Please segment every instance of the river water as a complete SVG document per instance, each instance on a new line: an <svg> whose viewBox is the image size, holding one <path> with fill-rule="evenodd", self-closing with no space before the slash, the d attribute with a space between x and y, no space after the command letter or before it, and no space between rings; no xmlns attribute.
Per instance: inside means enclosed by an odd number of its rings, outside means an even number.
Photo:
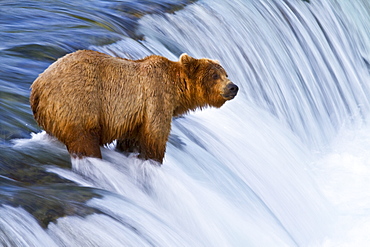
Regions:
<svg viewBox="0 0 370 247"><path fill-rule="evenodd" d="M0 136L0 246L368 246L370 230L370 138L369 112L370 104L370 3L366 0L342 0L302 1L296 0L168 1L81 1L43 1L1 1L0 6L0 101L1 113ZM38 74L59 57L78 49L92 49L115 55L134 59L157 53L175 61L183 51L197 58L206 57L219 60L228 72L230 79L240 87L239 95L220 109L205 109L174 119L163 166L159 167L148 161L140 161L133 156L127 157L111 149L111 145L103 148L103 160L92 159L71 160L63 144L42 132L33 119L28 101L29 87Z"/></svg>

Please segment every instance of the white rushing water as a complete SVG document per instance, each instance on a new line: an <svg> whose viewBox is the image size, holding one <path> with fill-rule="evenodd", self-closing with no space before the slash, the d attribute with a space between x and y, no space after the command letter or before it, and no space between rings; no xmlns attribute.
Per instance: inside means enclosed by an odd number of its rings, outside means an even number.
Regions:
<svg viewBox="0 0 370 247"><path fill-rule="evenodd" d="M103 149L104 160L90 159L72 161L72 170L51 166L46 169L81 185L106 190L104 198L90 200L88 204L105 213L84 217L70 216L59 219L45 230L41 229L33 218L23 209L4 206L0 209L9 219L0 219L1 231L9 234L9 242L17 240L17 246L33 245L55 246L367 246L370 241L370 195L368 191L370 170L370 127L366 121L369 114L369 104L370 18L370 4L366 1L329 0L305 2L296 0L220 1L199 1L174 14L146 16L140 20L139 32L144 38L139 42L127 38L110 46L92 48L106 53L132 58L138 58L154 53L176 60L183 51L197 58L204 57L218 59L228 72L229 78L241 88L238 96L220 109L207 109L174 120L163 167L153 166L150 161L143 162L133 157L128 158L109 149ZM18 141L17 146L45 144L61 152L59 143L40 132L30 140ZM29 223L12 222L20 217Z"/></svg>

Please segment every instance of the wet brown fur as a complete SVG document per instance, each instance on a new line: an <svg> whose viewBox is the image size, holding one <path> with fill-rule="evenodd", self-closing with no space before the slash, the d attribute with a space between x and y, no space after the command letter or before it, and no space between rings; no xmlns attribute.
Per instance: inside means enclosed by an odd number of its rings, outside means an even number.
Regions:
<svg viewBox="0 0 370 247"><path fill-rule="evenodd" d="M152 159L162 163L171 126L172 117L180 115L194 109L209 106L221 107L228 98L223 97L227 83L231 83L227 77L225 70L215 61L207 59L195 59L185 54L181 56L178 62L171 61L161 56L152 55L140 60L131 60L114 57L95 51L84 50L69 54L59 59L48 68L34 81L30 98L31 107L37 122L48 133L56 137L67 146L68 150L72 156L81 158L85 156L101 158L100 145L107 144L118 138L117 147L124 151L138 151L142 159ZM216 72L219 76L213 76Z"/></svg>

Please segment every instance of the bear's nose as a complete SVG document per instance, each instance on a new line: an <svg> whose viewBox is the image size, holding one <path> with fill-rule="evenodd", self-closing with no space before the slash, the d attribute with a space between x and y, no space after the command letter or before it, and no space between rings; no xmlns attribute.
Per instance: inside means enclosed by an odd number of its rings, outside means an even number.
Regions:
<svg viewBox="0 0 370 247"><path fill-rule="evenodd" d="M231 82L229 83L225 86L224 91L222 95L223 98L224 96L224 99L229 100L233 99L236 95L239 89L237 85L236 85Z"/></svg>
<svg viewBox="0 0 370 247"><path fill-rule="evenodd" d="M227 84L227 89L229 90L230 94L233 94L235 96L237 94L238 90L238 86L232 83L228 83L230 84Z"/></svg>

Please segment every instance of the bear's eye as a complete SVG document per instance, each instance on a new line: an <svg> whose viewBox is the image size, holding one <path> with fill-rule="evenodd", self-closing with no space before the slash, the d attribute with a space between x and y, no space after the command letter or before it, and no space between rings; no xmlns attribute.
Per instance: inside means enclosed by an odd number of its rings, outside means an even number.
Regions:
<svg viewBox="0 0 370 247"><path fill-rule="evenodd" d="M212 75L212 77L215 81L216 80L220 78L218 74L216 73Z"/></svg>

